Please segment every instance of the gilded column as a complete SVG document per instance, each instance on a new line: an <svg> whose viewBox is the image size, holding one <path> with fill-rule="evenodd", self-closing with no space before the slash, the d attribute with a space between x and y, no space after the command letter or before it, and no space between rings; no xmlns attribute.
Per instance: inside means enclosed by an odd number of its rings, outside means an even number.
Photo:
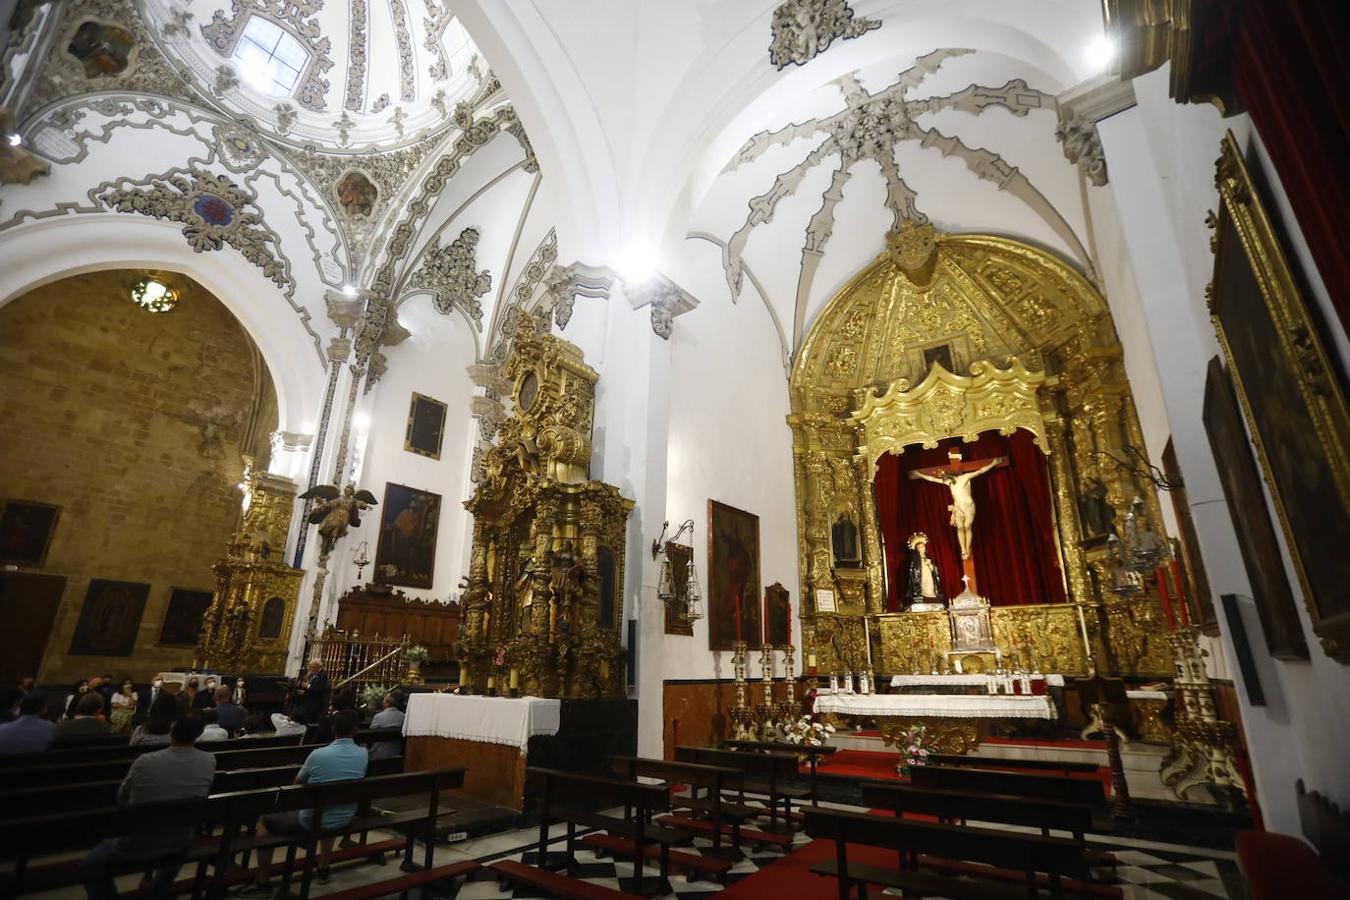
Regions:
<svg viewBox="0 0 1350 900"><path fill-rule="evenodd" d="M1051 450L1049 460L1054 486L1054 498L1056 517L1070 595L1072 600L1087 601L1093 599L1084 555L1081 548L1082 539L1078 516L1076 483L1070 462L1065 423L1061 417L1046 415L1047 436Z"/></svg>
<svg viewBox="0 0 1350 900"><path fill-rule="evenodd" d="M875 500L872 489L871 468L866 452L853 456L852 461L856 478L855 485L862 513L865 553L865 562L868 572L868 585L866 601L867 614L881 614L886 608L885 583L883 573L886 562L882 550Z"/></svg>

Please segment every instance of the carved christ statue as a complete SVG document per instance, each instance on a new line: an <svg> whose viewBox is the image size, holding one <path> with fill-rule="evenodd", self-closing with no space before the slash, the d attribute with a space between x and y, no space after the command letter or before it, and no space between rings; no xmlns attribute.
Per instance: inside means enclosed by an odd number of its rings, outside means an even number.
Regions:
<svg viewBox="0 0 1350 900"><path fill-rule="evenodd" d="M948 508L951 513L950 522L957 532L962 560L969 558L972 544L972 528L975 515L975 504L972 493L971 482L976 478L996 468L1007 465L1007 457L997 457L985 463L964 462L959 451L949 451L949 465L915 470L909 473L910 479L920 479L947 486L951 493L952 501Z"/></svg>

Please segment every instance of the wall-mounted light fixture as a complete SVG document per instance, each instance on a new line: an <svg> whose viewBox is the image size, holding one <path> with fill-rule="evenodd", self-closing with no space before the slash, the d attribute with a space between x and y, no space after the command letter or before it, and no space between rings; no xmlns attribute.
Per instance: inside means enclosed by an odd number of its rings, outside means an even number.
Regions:
<svg viewBox="0 0 1350 900"><path fill-rule="evenodd" d="M155 277L140 279L131 289L130 293L132 301L142 308L151 313L167 313L177 305L179 297L178 292Z"/></svg>
<svg viewBox="0 0 1350 900"><path fill-rule="evenodd" d="M682 523L672 537L666 540L670 522L664 522L660 537L652 542L652 559L661 558L661 568L658 580L657 593L659 599L669 607L675 607L674 614L688 624L703 617L700 589L691 547L679 543L680 538L687 533L692 536L694 521L690 519Z"/></svg>

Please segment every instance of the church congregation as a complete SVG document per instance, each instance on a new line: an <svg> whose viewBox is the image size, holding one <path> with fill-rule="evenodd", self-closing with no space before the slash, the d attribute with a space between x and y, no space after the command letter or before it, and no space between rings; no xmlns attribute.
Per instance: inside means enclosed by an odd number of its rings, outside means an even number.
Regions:
<svg viewBox="0 0 1350 900"><path fill-rule="evenodd" d="M0 897L166 898L823 900L897 896L946 900L1320 900L1350 895L1350 559L1341 546L1350 531L1350 39L1339 0L0 0Z"/></svg>

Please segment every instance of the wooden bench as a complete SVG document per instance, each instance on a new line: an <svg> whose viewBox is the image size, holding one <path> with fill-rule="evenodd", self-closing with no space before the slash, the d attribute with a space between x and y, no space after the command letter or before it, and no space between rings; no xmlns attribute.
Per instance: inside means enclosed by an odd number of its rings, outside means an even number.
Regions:
<svg viewBox="0 0 1350 900"><path fill-rule="evenodd" d="M742 801L745 793L762 794L768 797L766 808L770 819L770 830L776 830L779 815L778 804L782 800L784 824L790 830L792 826L792 799L806 799L810 790L788 783L799 775L797 759L794 754L770 752L749 752L682 746L677 746L674 751L678 761L724 766L739 769L744 775Z"/></svg>
<svg viewBox="0 0 1350 900"><path fill-rule="evenodd" d="M827 745L815 746L801 745L778 741L766 742L729 740L721 743L720 748L744 752L774 752L806 755L808 758L809 774L809 797L814 805L818 805L818 789L817 770L822 758L834 754L839 748Z"/></svg>
<svg viewBox="0 0 1350 900"><path fill-rule="evenodd" d="M568 868L574 867L578 825L608 831L611 836L629 841L623 852L634 859L634 885L643 886L643 867L650 846L657 848L661 876L669 876L670 845L689 841L690 832L653 824L653 815L670 810L670 797L666 786L640 783L602 776L531 767L526 772L540 800L538 862L541 869ZM566 851L558 862L547 853L549 827L556 822L567 825ZM604 810L623 808L622 816L608 815Z"/></svg>
<svg viewBox="0 0 1350 900"><path fill-rule="evenodd" d="M1235 839L1238 862L1254 900L1328 900L1347 897L1346 885L1350 885L1350 815L1316 791L1309 792L1301 779L1296 782L1296 793L1302 837L1265 831L1250 830L1239 832Z"/></svg>
<svg viewBox="0 0 1350 900"><path fill-rule="evenodd" d="M324 895L324 900L366 900L403 893L413 888L429 885L435 882L473 873L481 867L477 861L468 860L428 869L396 878L364 885Z"/></svg>
<svg viewBox="0 0 1350 900"><path fill-rule="evenodd" d="M1080 847L1072 840L971 827L936 824L815 808L805 811L806 830L813 838L835 841L835 858L811 865L810 872L838 879L840 900L847 900L855 883L863 894L867 884L902 890L906 895L934 895L960 900L1007 900L1038 896L1043 874L1052 896L1063 896L1062 878L1086 880L1090 870ZM967 880L917 870L920 855L962 861L1022 873L1024 884L1016 886L985 879ZM847 852L849 844L886 848L897 852L897 868L850 863Z"/></svg>
<svg viewBox="0 0 1350 900"><path fill-rule="evenodd" d="M721 844L725 826L730 829L733 846L740 844L740 830L742 822L759 814L755 809L726 799L723 793L741 791L743 777L741 771L733 768L638 757L611 756L611 767L619 776L631 781L643 777L663 780L667 785L682 784L688 788L689 794L671 794L671 809L688 809L692 815L685 818L693 830L702 830L693 826L705 816L709 826L706 832L714 839L713 855L721 856L724 849ZM725 855L740 858L738 851ZM707 791L706 796L699 796L699 789Z"/></svg>
<svg viewBox="0 0 1350 900"><path fill-rule="evenodd" d="M1083 850L1090 866L1109 866L1114 870L1117 864L1114 854L1088 849L1085 833L1093 827L1092 807L1083 803L1037 800L1024 797L978 794L964 791L929 789L891 782L864 782L861 787L863 805L876 809L893 810L898 817L908 813L935 816L942 824L964 824L970 820L1039 828L1043 835L1050 836L1051 830L1068 831ZM1119 895L1117 888L1102 890L1102 884L1075 885L1075 892L1115 897ZM947 860L922 861L930 867L959 873L964 867L959 864L949 865Z"/></svg>
<svg viewBox="0 0 1350 900"><path fill-rule="evenodd" d="M1102 767L1095 763L1038 759L1019 759L952 754L929 754L927 765L979 768L994 770L1002 769L1031 772L1046 772L1057 773L1064 776L1079 775L1097 776Z"/></svg>
<svg viewBox="0 0 1350 900"><path fill-rule="evenodd" d="M508 860L503 860L489 864L488 869L496 875L499 883L503 888L508 883L518 883L544 891L547 895L572 900L645 900L639 895L631 894L561 875L551 871Z"/></svg>
<svg viewBox="0 0 1350 900"><path fill-rule="evenodd" d="M63 766L84 763L106 763L122 760L133 760L143 753L164 749L166 744L143 744L127 745L125 736L121 736L121 742L107 745L59 744L46 752L15 755L3 758L7 767L26 768L34 766ZM196 747L207 752L218 753L240 750L254 750L303 745L303 734L257 738L239 738L223 741L199 742ZM382 728L358 730L353 737L358 745L367 746L390 741L402 741L401 728Z"/></svg>
<svg viewBox="0 0 1350 900"><path fill-rule="evenodd" d="M1101 780L927 765L910 767L910 782L917 787L956 790L979 793L1016 796L1045 800L1085 803L1096 807L1105 806L1104 789Z"/></svg>

